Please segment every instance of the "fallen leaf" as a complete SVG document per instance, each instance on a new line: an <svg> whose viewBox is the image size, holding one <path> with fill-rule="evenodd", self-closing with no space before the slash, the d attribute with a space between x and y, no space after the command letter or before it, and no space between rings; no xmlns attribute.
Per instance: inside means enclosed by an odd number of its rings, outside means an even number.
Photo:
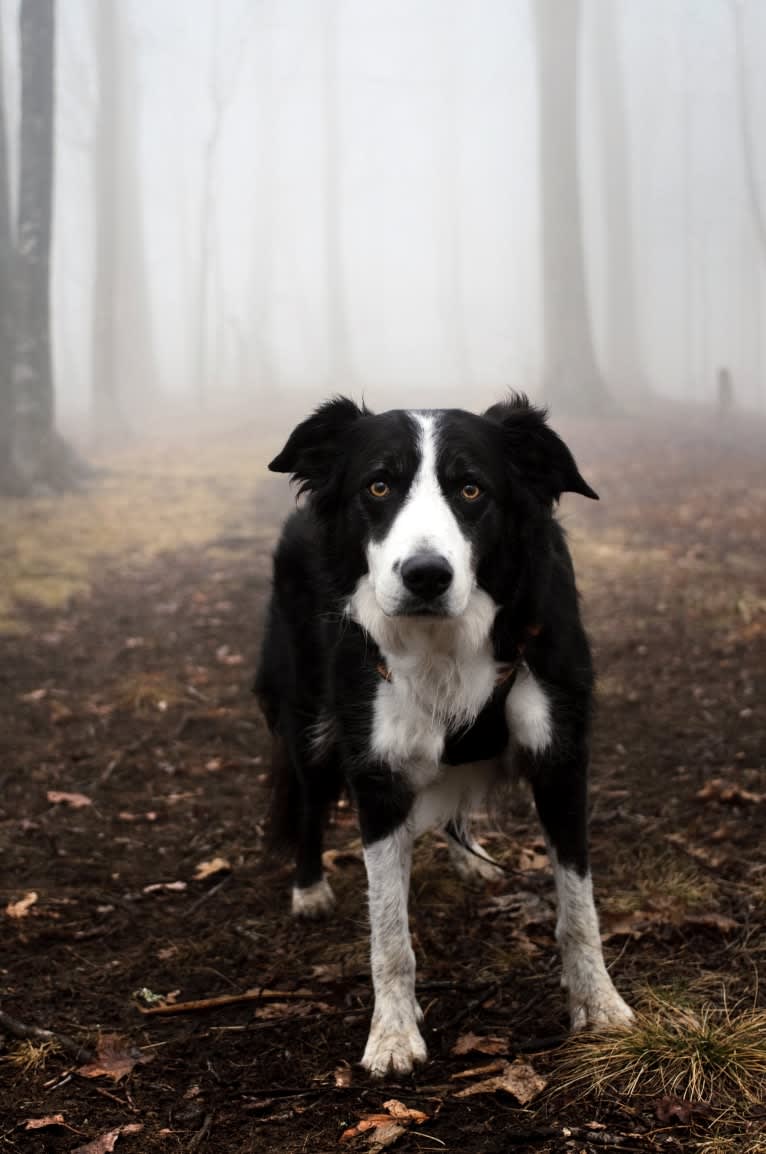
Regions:
<svg viewBox="0 0 766 1154"><path fill-rule="evenodd" d="M119 1137L125 1135L137 1133L143 1131L143 1125L139 1123L131 1123L116 1128L103 1134L89 1143L75 1149L71 1154L111 1154Z"/></svg>
<svg viewBox="0 0 766 1154"><path fill-rule="evenodd" d="M340 1138L341 1142L347 1141L365 1132L374 1131L370 1138L371 1151L380 1150L394 1143L406 1130L407 1126L420 1124L428 1119L429 1115L419 1110L408 1108L401 1100L391 1099L382 1104L387 1113L376 1113L363 1116L356 1125L345 1130Z"/></svg>
<svg viewBox="0 0 766 1154"><path fill-rule="evenodd" d="M530 1064L518 1058L513 1063L503 1063L504 1069L502 1073L469 1086L455 1093L455 1097L463 1098L477 1094L504 1091L511 1094L521 1105L525 1105L545 1089L548 1080L538 1074Z"/></svg>
<svg viewBox="0 0 766 1154"><path fill-rule="evenodd" d="M73 710L58 700L53 699L50 704L50 710L51 720L53 724L61 724L71 720L74 716Z"/></svg>
<svg viewBox="0 0 766 1154"><path fill-rule="evenodd" d="M550 868L550 859L542 846L538 847L537 842L533 845L520 847L519 852L517 866L520 870L542 870Z"/></svg>
<svg viewBox="0 0 766 1154"><path fill-rule="evenodd" d="M376 1154L395 1144L402 1135L406 1133L406 1127L392 1120L377 1127L370 1138L369 1147L369 1154Z"/></svg>
<svg viewBox="0 0 766 1154"><path fill-rule="evenodd" d="M347 1065L343 1065L336 1068L334 1072L334 1085L339 1088L346 1088L350 1086L352 1082L352 1068Z"/></svg>
<svg viewBox="0 0 766 1154"><path fill-rule="evenodd" d="M49 691L45 688L40 688L19 696L19 700L24 702L31 703L38 702L44 699Z"/></svg>
<svg viewBox="0 0 766 1154"><path fill-rule="evenodd" d="M674 1096L666 1096L655 1103L655 1115L662 1124L677 1123L688 1126L691 1121L694 1105L690 1102Z"/></svg>
<svg viewBox="0 0 766 1154"><path fill-rule="evenodd" d="M709 780L697 793L696 797L701 800L708 801L715 801L728 804L744 803L749 804L758 804L766 800L766 795L757 793L747 790L735 783L727 782L719 778Z"/></svg>
<svg viewBox="0 0 766 1154"><path fill-rule="evenodd" d="M418 1125L427 1120L429 1115L420 1110L409 1108L399 1100L391 1099L383 1103L384 1108L398 1121Z"/></svg>
<svg viewBox="0 0 766 1154"><path fill-rule="evenodd" d="M473 1052L477 1052L489 1054L504 1054L508 1052L509 1046L509 1038L499 1036L481 1036L470 1032L460 1036L452 1048L452 1054L461 1055Z"/></svg>
<svg viewBox="0 0 766 1154"><path fill-rule="evenodd" d="M64 804L76 809L87 807L93 804L91 799L82 793L57 791L58 790L48 790L46 796L48 801L53 804Z"/></svg>
<svg viewBox="0 0 766 1154"><path fill-rule="evenodd" d="M26 1120L24 1126L24 1130L34 1130L57 1125L66 1126L63 1114L59 1114L51 1115L40 1118L31 1118Z"/></svg>
<svg viewBox="0 0 766 1154"><path fill-rule="evenodd" d="M739 924L733 918L714 912L694 915L685 915L682 922L687 925L706 927L715 929L724 934L732 932L739 928Z"/></svg>
<svg viewBox="0 0 766 1154"><path fill-rule="evenodd" d="M322 855L322 864L326 872L334 872L340 866L351 864L363 863L364 860L361 851L355 851L349 847L344 849L329 849L324 851Z"/></svg>
<svg viewBox="0 0 766 1154"><path fill-rule="evenodd" d="M117 1034L102 1034L98 1041L96 1061L79 1068L75 1071L83 1077L93 1078L103 1076L110 1077L116 1082L131 1072L137 1064L149 1062L151 1058L133 1047Z"/></svg>
<svg viewBox="0 0 766 1154"><path fill-rule="evenodd" d="M231 871L231 866L227 859L220 857L216 857L208 861L203 861L198 864L195 869L194 876L194 881L200 881L217 874Z"/></svg>
<svg viewBox="0 0 766 1154"><path fill-rule="evenodd" d="M714 912L695 914L688 914L682 911L664 910L645 910L628 913L606 913L601 917L602 940L606 942L616 937L624 937L629 936L638 939L651 930L664 926L674 926L678 928L685 926L711 928L723 933L729 933L739 928L735 920L727 916Z"/></svg>
<svg viewBox="0 0 766 1154"><path fill-rule="evenodd" d="M15 902L9 902L6 907L5 912L9 917L19 919L27 917L30 907L38 901L38 894L33 891L28 891L24 897Z"/></svg>

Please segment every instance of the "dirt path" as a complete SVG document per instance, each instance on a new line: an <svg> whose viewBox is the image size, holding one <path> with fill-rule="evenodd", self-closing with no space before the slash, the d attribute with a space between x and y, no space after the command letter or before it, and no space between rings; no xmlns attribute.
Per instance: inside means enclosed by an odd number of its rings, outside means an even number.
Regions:
<svg viewBox="0 0 766 1154"><path fill-rule="evenodd" d="M363 875L353 817L343 809L331 833L328 865L340 903L335 921L296 927L287 914L289 872L261 852L266 736L248 689L269 577L268 540L284 504L282 489L261 487L256 519L249 525L253 480L237 479L236 516L221 524L213 547L194 541L147 560L117 550L68 609L27 608L24 633L0 636L0 836L2 842L0 1011L69 1037L94 1052L111 1033L126 1070L121 1078L83 1076L68 1053L0 1033L0 1151L73 1151L123 1126L117 1150L233 1153L334 1150L343 1131L394 1098L428 1116L417 1125L405 1118L397 1151L624 1150L756 1151L765 1110L717 1083L704 1089L702 1108L675 1107L649 1071L632 1091L569 1085L572 1054L558 1042L566 1027L553 935L552 883L536 823L523 797L486 842L512 871L494 890L466 891L445 869L447 851L437 838L422 843L415 860L412 919L431 1062L403 1084L370 1085L356 1064L363 1048L370 1008ZM584 472L605 499L598 507L565 507L602 680L594 752L593 859L609 960L621 991L653 1013L660 993L666 1019L681 1011L740 1014L761 1003L756 977L765 955L766 597L762 535L766 517L763 442L711 434L694 442L661 430L615 427L571 432ZM508 1090L456 1096L483 1076L455 1078L464 1070L515 1059L531 1065L548 1087L525 1106ZM252 1002L177 1016L143 1016L136 1005L237 993L251 987L307 992L305 997ZM467 1032L496 1039L481 1051L452 1052ZM65 1124L25 1130L26 1121L58 1114ZM369 1131L340 1148L370 1150ZM174 491L174 515L183 515L183 495Z"/></svg>

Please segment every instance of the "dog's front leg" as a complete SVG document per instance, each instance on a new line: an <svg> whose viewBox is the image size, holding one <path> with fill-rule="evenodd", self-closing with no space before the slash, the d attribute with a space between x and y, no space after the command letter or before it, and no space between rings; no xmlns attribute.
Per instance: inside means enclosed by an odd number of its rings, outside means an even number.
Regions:
<svg viewBox="0 0 766 1154"><path fill-rule="evenodd" d="M392 1071L398 1074L408 1074L415 1063L425 1061L426 1047L418 1027L422 1015L415 998L415 960L410 938L408 919L408 898L413 836L404 823L392 832L365 846L364 854L368 878L371 931L371 963L375 1000L372 1025L361 1064L374 1076L381 1077Z"/></svg>

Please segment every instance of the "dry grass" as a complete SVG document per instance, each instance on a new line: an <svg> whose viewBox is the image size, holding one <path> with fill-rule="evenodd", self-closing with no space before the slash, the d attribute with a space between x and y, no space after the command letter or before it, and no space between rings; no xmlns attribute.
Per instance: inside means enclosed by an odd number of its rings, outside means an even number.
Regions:
<svg viewBox="0 0 766 1154"><path fill-rule="evenodd" d="M48 1041L34 1042L30 1040L23 1040L11 1048L9 1052L3 1056L2 1061L13 1067L21 1074L29 1074L41 1071L45 1066L49 1058L61 1049L55 1041Z"/></svg>
<svg viewBox="0 0 766 1154"><path fill-rule="evenodd" d="M135 713L144 714L151 713L158 709L162 711L178 704L185 699L182 686L170 676L162 673L142 672L122 678L114 692L114 701L117 706Z"/></svg>
<svg viewBox="0 0 766 1154"><path fill-rule="evenodd" d="M203 442L192 442L170 449L163 445L135 446L106 461L91 462L105 471L80 492L26 499L0 499L0 633L24 629L17 607L25 601L53 608L88 590L93 564L120 557L131 568L142 565L164 551L214 542L229 532L258 536L253 510L256 486L265 472L263 465L269 451L243 435L229 435Z"/></svg>
<svg viewBox="0 0 766 1154"><path fill-rule="evenodd" d="M616 912L630 912L645 909L678 914L715 906L717 888L714 879L704 874L694 864L668 849L657 847L641 849L638 854L614 863L610 870L614 886L614 896L604 897L603 908Z"/></svg>
<svg viewBox="0 0 766 1154"><path fill-rule="evenodd" d="M766 1082L766 1010L730 1007L724 998L722 1006L708 1003L692 1007L680 998L655 993L648 996L631 1029L608 1035L579 1035L572 1038L563 1054L561 1070L562 1083L585 1094L610 1092L625 1095L640 1094L650 1096L673 1095L690 1102L715 1102L718 1107L738 1109L764 1101Z"/></svg>

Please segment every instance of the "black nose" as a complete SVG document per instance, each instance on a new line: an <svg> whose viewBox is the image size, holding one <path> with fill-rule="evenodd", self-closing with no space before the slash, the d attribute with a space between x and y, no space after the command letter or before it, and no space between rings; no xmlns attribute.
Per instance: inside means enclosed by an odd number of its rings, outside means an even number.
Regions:
<svg viewBox="0 0 766 1154"><path fill-rule="evenodd" d="M407 589L424 601L429 601L444 593L452 582L453 570L446 558L434 553L424 553L414 555L401 564L401 577Z"/></svg>

